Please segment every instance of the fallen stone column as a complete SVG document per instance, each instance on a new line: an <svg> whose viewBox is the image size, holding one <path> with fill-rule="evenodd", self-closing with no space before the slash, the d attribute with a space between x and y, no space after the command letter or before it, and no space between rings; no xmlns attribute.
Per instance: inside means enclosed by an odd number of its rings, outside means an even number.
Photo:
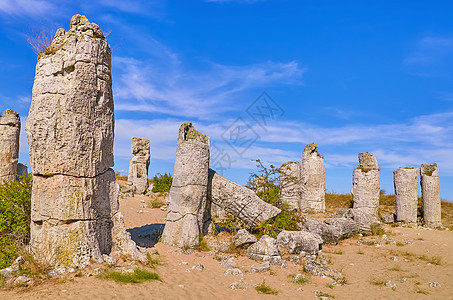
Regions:
<svg viewBox="0 0 453 300"><path fill-rule="evenodd" d="M256 195L252 190L230 181L218 174L213 170L209 168L208 198L211 202L221 207L228 213L239 219L249 226L259 225L260 224L279 214L281 210L274 206L265 202Z"/></svg>
<svg viewBox="0 0 453 300"><path fill-rule="evenodd" d="M169 202L166 223L162 236L162 243L173 246L183 248L193 248L197 246L199 242L199 235L206 235L210 221L210 207L208 207L207 198L208 172L209 167L210 137L195 130L191 123L183 123L180 128L178 137L173 180L169 195Z"/></svg>
<svg viewBox="0 0 453 300"><path fill-rule="evenodd" d="M380 190L379 183L380 178L379 175L379 169L378 162L373 153L364 152L366 153L359 153L359 163L353 173L353 182L352 186L353 204L353 209L359 209L366 213L374 216L378 216Z"/></svg>
<svg viewBox="0 0 453 300"><path fill-rule="evenodd" d="M419 172L419 168L401 168L394 170L394 183L395 193L396 215L396 222L405 222L409 224L416 224L417 222L418 189Z"/></svg>
<svg viewBox="0 0 453 300"><path fill-rule="evenodd" d="M315 143L312 143L305 146L302 157L301 175L302 187L302 197L299 206L302 211L319 212L325 212L325 172L324 157L317 152L319 146Z"/></svg>
<svg viewBox="0 0 453 300"><path fill-rule="evenodd" d="M144 194L149 185L148 180L148 172L150 161L150 143L148 139L134 137L131 144L132 152L134 156L130 161L128 177L128 184L135 193L140 194Z"/></svg>
<svg viewBox="0 0 453 300"><path fill-rule="evenodd" d="M37 260L58 267L83 267L93 262L103 262L103 255L128 254L135 259L147 260L145 254L139 252L125 229L121 214L118 210L118 196L119 188L112 169L113 161L114 112L112 92L110 48L105 38L97 25L89 22L85 16L76 15L71 18L70 30L59 29L48 49L38 57L31 105L25 128L29 142L30 160L33 176L31 223L31 249Z"/></svg>
<svg viewBox="0 0 453 300"><path fill-rule="evenodd" d="M422 164L420 169L421 183L422 198L423 212L424 226L432 228L438 227L442 226L441 221L441 205L440 190L439 181L438 168L436 163L432 163L428 164Z"/></svg>
<svg viewBox="0 0 453 300"><path fill-rule="evenodd" d="M301 172L301 166L299 162L295 161L291 161L284 164L280 167L279 178L280 193L280 197L291 209L298 210L299 208L299 202L301 201L302 197Z"/></svg>
<svg viewBox="0 0 453 300"><path fill-rule="evenodd" d="M20 125L21 126L19 115L14 110L6 109L0 116L0 184L7 182L13 182L16 178L16 173L18 164L19 144Z"/></svg>

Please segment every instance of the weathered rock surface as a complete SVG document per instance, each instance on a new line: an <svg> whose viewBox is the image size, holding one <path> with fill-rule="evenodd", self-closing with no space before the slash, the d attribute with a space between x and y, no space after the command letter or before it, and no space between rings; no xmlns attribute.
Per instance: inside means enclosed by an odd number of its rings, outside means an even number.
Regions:
<svg viewBox="0 0 453 300"><path fill-rule="evenodd" d="M16 172L18 164L19 144L20 125L21 126L19 115L14 110L6 109L0 116L0 184L3 182L13 182L16 178Z"/></svg>
<svg viewBox="0 0 453 300"><path fill-rule="evenodd" d="M440 192L439 179L438 168L436 163L432 163L428 164L422 164L420 169L421 183L422 196L423 212L424 226L433 228L441 226L441 203Z"/></svg>
<svg viewBox="0 0 453 300"><path fill-rule="evenodd" d="M193 248L199 244L199 234L206 235L210 219L210 208L207 199L210 140L209 136L203 134L195 130L191 123L183 123L180 128L178 136L173 181L169 196L169 203L166 224L162 236L162 242L165 244L182 248Z"/></svg>
<svg viewBox="0 0 453 300"><path fill-rule="evenodd" d="M265 272L270 270L270 262L268 261L260 265L256 266L252 266L249 271L251 273L258 273Z"/></svg>
<svg viewBox="0 0 453 300"><path fill-rule="evenodd" d="M342 235L343 231L342 228L320 221L312 217L308 216L304 216L302 226L306 231L317 234L322 237L323 243L333 244L337 244L339 239L340 239L344 236Z"/></svg>
<svg viewBox="0 0 453 300"><path fill-rule="evenodd" d="M118 211L118 198L119 188L112 169L113 163L113 134L114 128L113 103L110 68L110 48L98 26L88 21L85 16L76 15L71 18L71 27L67 33L62 29L58 30L51 45L53 51L39 55L37 66L31 105L25 128L29 142L30 158L33 174L31 238L30 245L33 253L38 260L56 267L84 267L93 262L103 262L103 255L118 254L129 254L133 257L146 261L146 256L138 250L125 229L121 215Z"/></svg>
<svg viewBox="0 0 453 300"><path fill-rule="evenodd" d="M239 219L249 226L258 225L275 216L281 212L281 210L274 206L265 202L256 195L252 190L230 181L226 179L211 169L209 169L208 198L211 202L223 208L226 212L230 213L235 217Z"/></svg>
<svg viewBox="0 0 453 300"><path fill-rule="evenodd" d="M132 153L134 156L130 161L128 177L128 185L138 194L144 194L149 185L148 180L148 172L150 161L150 143L148 139L143 138L139 138L133 137L131 145Z"/></svg>
<svg viewBox="0 0 453 300"><path fill-rule="evenodd" d="M352 192L354 204L352 208L361 209L368 214L378 217L379 199L380 190L379 183L380 178L379 175L379 169L377 160L372 153L364 152L366 153L359 153L359 163L353 174Z"/></svg>
<svg viewBox="0 0 453 300"><path fill-rule="evenodd" d="M283 164L280 168L279 178L280 194L280 198L289 205L292 209L296 210L299 209L299 204L302 200L302 195L301 172L301 166L299 162L295 161L291 161Z"/></svg>
<svg viewBox="0 0 453 300"><path fill-rule="evenodd" d="M293 254L299 254L303 253L314 254L318 253L320 249L321 251L323 241L321 237L317 234L309 232L303 231L289 231L283 230L278 234L277 239L277 245L282 246L287 249L288 253Z"/></svg>
<svg viewBox="0 0 453 300"><path fill-rule="evenodd" d="M360 228L359 224L352 219L351 218L339 217L333 217L335 218L331 218L324 220L324 224L325 223L331 226L332 226L340 231L339 237L339 240L345 239L349 238L358 233L359 233L360 229Z"/></svg>
<svg viewBox="0 0 453 300"><path fill-rule="evenodd" d="M270 260L272 256L279 256L279 253L277 245L277 240L267 235L263 235L259 241L251 245L246 251L246 256L251 259L256 260Z"/></svg>
<svg viewBox="0 0 453 300"><path fill-rule="evenodd" d="M232 239L233 244L236 248L241 247L241 248L245 248L252 244L257 242L257 238L246 230L247 229L240 229L237 233Z"/></svg>
<svg viewBox="0 0 453 300"><path fill-rule="evenodd" d="M321 212L325 212L325 172L324 157L318 153L318 146L316 143L312 143L305 146L302 157L301 175L302 187L302 199L299 204L301 211Z"/></svg>
<svg viewBox="0 0 453 300"><path fill-rule="evenodd" d="M395 215L393 214L381 214L381 221L386 224L390 224L395 222Z"/></svg>
<svg viewBox="0 0 453 300"><path fill-rule="evenodd" d="M380 224L380 222L376 216L374 215L368 214L365 210L361 209L355 209L354 208L347 210L347 211L342 217L344 218L353 220L355 222L359 232L370 233L372 230L372 226L376 226ZM351 222L351 227L349 227L352 231L353 227ZM336 219L338 218L333 218L331 219L327 219L330 220ZM332 224L331 220L328 224Z"/></svg>
<svg viewBox="0 0 453 300"><path fill-rule="evenodd" d="M394 171L394 184L395 192L396 214L396 222L405 222L409 224L416 224L417 222L418 189L419 173L419 168L400 168L395 170Z"/></svg>

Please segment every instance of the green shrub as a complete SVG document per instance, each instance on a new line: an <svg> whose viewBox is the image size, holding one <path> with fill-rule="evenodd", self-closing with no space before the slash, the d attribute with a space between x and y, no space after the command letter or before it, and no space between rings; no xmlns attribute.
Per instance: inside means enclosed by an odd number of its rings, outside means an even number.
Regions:
<svg viewBox="0 0 453 300"><path fill-rule="evenodd" d="M31 194L32 184L32 179L24 176L19 176L19 180L0 185L0 269L10 265L18 255L19 245L27 243L29 239L30 229Z"/></svg>
<svg viewBox="0 0 453 300"><path fill-rule="evenodd" d="M171 174L164 173L163 175L159 173L155 175L153 179L153 187L152 192L169 192L172 184L172 178Z"/></svg>
<svg viewBox="0 0 453 300"><path fill-rule="evenodd" d="M268 294L276 295L278 294L278 290L276 290L265 284L265 283L264 279L263 281L259 286L258 284L255 288L259 293Z"/></svg>
<svg viewBox="0 0 453 300"><path fill-rule="evenodd" d="M99 276L104 279L110 279L120 283L131 283L133 284L151 280L160 280L159 274L151 272L139 268L135 268L133 272L134 273L128 273L113 271L107 271Z"/></svg>

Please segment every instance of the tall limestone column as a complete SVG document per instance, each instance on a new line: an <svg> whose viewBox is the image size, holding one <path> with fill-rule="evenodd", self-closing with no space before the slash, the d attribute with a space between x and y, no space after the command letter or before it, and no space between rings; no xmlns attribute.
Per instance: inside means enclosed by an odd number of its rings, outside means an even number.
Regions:
<svg viewBox="0 0 453 300"><path fill-rule="evenodd" d="M149 185L148 180L148 172L150 161L150 140L143 138L139 138L133 137L131 145L132 152L134 156L130 161L129 171L128 176L128 184L132 189L136 193L140 194L144 194Z"/></svg>
<svg viewBox="0 0 453 300"><path fill-rule="evenodd" d="M292 209L297 210L299 209L299 202L301 201L302 197L301 172L301 166L299 162L295 161L291 161L283 164L280 168L279 178L280 194L280 198L292 208Z"/></svg>
<svg viewBox="0 0 453 300"><path fill-rule="evenodd" d="M422 198L423 212L424 226L433 228L442 226L441 221L441 203L440 192L439 179L438 168L436 163L431 163L429 164L422 164L420 169L421 183Z"/></svg>
<svg viewBox="0 0 453 300"><path fill-rule="evenodd" d="M21 126L19 115L14 110L6 109L0 116L0 184L13 181L16 179L16 173L18 164L19 144L20 125Z"/></svg>
<svg viewBox="0 0 453 300"><path fill-rule="evenodd" d="M207 191L210 149L210 137L195 130L191 123L184 123L180 127L178 136L173 180L169 195L169 203L166 224L162 236L162 243L173 246L183 248L193 248L197 246L199 242L199 234L203 235L207 233L210 217L210 208L207 199Z"/></svg>
<svg viewBox="0 0 453 300"><path fill-rule="evenodd" d="M299 206L302 211L321 212L325 212L325 168L323 155L318 153L318 146L316 143L312 143L305 146L302 158L302 170L301 174L302 188L302 197Z"/></svg>
<svg viewBox="0 0 453 300"><path fill-rule="evenodd" d="M405 222L409 224L416 224L417 222L418 188L419 172L419 168L401 168L394 170L394 184L395 192L396 214L396 220L399 222Z"/></svg>
<svg viewBox="0 0 453 300"><path fill-rule="evenodd" d="M111 75L111 55L110 48L98 25L89 22L85 16L76 15L71 18L69 31L59 29L47 51L38 57L31 105L25 128L29 142L30 160L33 177L31 223L31 248L36 258L53 266L83 267L93 262L103 262L103 255L127 253L138 259L145 259L143 254L137 251L135 244L125 230L122 216L118 209L118 188L112 168L113 164L114 110Z"/></svg>
<svg viewBox="0 0 453 300"><path fill-rule="evenodd" d="M359 209L371 215L378 216L379 202L380 188L379 183L380 179L378 162L373 153L364 152L358 154L359 164L353 172L353 182L352 186L353 204L353 209Z"/></svg>

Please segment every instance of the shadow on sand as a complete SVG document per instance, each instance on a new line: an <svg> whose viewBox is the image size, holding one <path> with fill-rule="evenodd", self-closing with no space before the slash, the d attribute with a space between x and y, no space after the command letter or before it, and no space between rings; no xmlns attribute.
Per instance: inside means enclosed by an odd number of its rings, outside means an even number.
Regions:
<svg viewBox="0 0 453 300"><path fill-rule="evenodd" d="M140 247L150 248L154 246L158 241L163 231L165 224L154 223L156 224L149 224L139 227L131 228L126 230L131 234L132 240Z"/></svg>

